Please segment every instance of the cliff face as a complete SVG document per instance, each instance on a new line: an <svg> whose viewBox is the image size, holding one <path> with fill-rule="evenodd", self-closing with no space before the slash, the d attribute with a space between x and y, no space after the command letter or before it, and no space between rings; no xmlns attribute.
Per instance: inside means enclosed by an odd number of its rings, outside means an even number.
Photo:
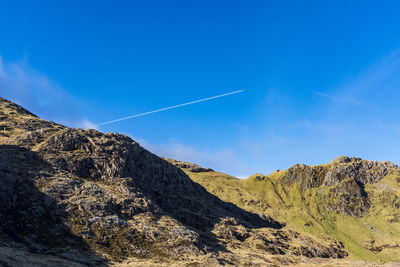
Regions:
<svg viewBox="0 0 400 267"><path fill-rule="evenodd" d="M318 240L281 228L284 226L263 213L257 214L240 208L231 203L223 201L192 180L179 168L144 149L127 136L111 133L104 134L95 130L71 129L55 123L42 120L23 108L0 97L0 262L17 265L21 258L1 257L6 248L30 254L32 262L38 253L55 256L61 266L66 259L71 264L106 264L111 261L136 260L157 260L175 262L219 264L225 262L236 264L253 262L247 254L256 253L267 262L270 255L284 255L339 258L347 255L341 244L333 240ZM193 167L189 170L199 172L212 170ZM240 257L234 254L235 250L245 251Z"/></svg>
<svg viewBox="0 0 400 267"><path fill-rule="evenodd" d="M249 211L268 213L275 219L287 222L286 228L318 236L324 236L341 241L352 257L363 260L382 261L400 261L399 253L400 243L400 168L393 163L363 160L359 158L339 157L328 164L313 166L297 164L284 171L277 171L269 175L254 175L245 180L240 180L222 173L212 172L194 172L187 168L182 168L192 179L205 187L208 191ZM170 161L178 166L186 165L183 163L177 163Z"/></svg>
<svg viewBox="0 0 400 267"><path fill-rule="evenodd" d="M351 158L343 156L334 160L330 163L326 165L310 166L299 164L293 166L287 170L281 181L289 185L295 182L299 182L302 189L306 189L324 186L331 186L339 184L342 180L349 179L361 184L370 184L375 183L383 179L387 175L394 172L399 171L399 167L391 162L380 162L364 160L355 157Z"/></svg>
<svg viewBox="0 0 400 267"><path fill-rule="evenodd" d="M389 175L396 175L400 174L400 168L396 165L390 162L379 162L364 160L357 158L351 158L342 156L334 160L330 163L326 165L312 166L297 164L287 170L280 179L279 182L289 187L297 184L302 192L315 188L330 188L326 194L320 194L324 197L326 209L338 210L343 212L348 215L357 216L362 216L366 214L370 208L371 202L365 189L365 184L374 184L380 181L385 177Z"/></svg>

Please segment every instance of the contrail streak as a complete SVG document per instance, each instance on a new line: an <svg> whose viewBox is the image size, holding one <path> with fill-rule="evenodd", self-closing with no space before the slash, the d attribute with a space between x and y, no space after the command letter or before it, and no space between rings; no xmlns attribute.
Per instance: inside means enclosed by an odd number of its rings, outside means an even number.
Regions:
<svg viewBox="0 0 400 267"><path fill-rule="evenodd" d="M244 92L244 90L240 90L236 91L211 97L194 101L177 105L169 107L159 109L147 112L134 115L109 121L98 124L97 126L100 126L116 122L120 121L134 118L146 115L163 111L180 107L196 103L206 101L213 99L222 97L239 93Z"/></svg>

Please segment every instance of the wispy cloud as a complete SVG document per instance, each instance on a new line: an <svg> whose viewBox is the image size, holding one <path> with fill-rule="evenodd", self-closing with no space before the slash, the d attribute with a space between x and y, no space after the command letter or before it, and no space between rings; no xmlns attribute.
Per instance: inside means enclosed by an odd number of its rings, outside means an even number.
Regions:
<svg viewBox="0 0 400 267"><path fill-rule="evenodd" d="M352 125L350 124L343 123L339 124L340 123L325 122L323 121L313 122L309 120L304 120L302 121L298 121L290 125L289 126L294 129L299 128L307 130L311 132L324 133L324 134L328 133L333 134L337 133L336 134L345 128L347 129Z"/></svg>
<svg viewBox="0 0 400 267"><path fill-rule="evenodd" d="M28 109L42 118L64 124L73 127L94 128L95 125L83 117L80 111L78 101L68 94L62 87L42 73L36 70L30 66L26 58L18 61L8 62L4 62L0 56L0 95L5 98L17 103Z"/></svg>
<svg viewBox="0 0 400 267"><path fill-rule="evenodd" d="M379 106L379 108L385 107L385 103L390 103L394 104L400 96L400 48L388 54L366 68L362 70L352 78L345 81L327 92L314 91L315 95L328 99L335 103L350 104L356 106L356 108L374 108Z"/></svg>
<svg viewBox="0 0 400 267"><path fill-rule="evenodd" d="M319 90L314 91L312 95L315 101L307 102L301 98L297 101L290 101L290 96L285 99L285 91L270 91L266 102L261 106L267 111L256 124L249 124L242 133L242 141L238 144L241 148L239 156L245 163L251 162L255 164L250 168L260 173L267 169L266 173L278 168L284 169L295 163L316 164L327 162L340 155L356 156L373 160L389 160L398 164L400 160L398 149L400 142L398 136L400 132L400 106L398 102L400 98L400 48L379 60L357 73L352 78Z"/></svg>
<svg viewBox="0 0 400 267"><path fill-rule="evenodd" d="M329 93L321 92L313 92L317 95L329 99L331 103L323 106L319 105L314 107L313 117L307 120L300 121L292 126L304 129L304 137L316 144L313 148L314 154L319 155L316 151L321 150L326 154L333 151L337 154L355 155L371 159L384 160L390 160L398 163L400 159L397 149L399 145L398 132L400 108L398 101L400 97L400 48L383 57L360 72L351 79L345 81L329 91Z"/></svg>
<svg viewBox="0 0 400 267"><path fill-rule="evenodd" d="M245 166L241 163L235 150L230 148L220 149L203 149L186 144L183 144L174 139L164 144L153 144L140 137L133 137L133 139L140 143L143 147L160 156L177 160L189 162L205 167L211 168L217 171L226 172L235 175L242 176L242 174L246 172Z"/></svg>
<svg viewBox="0 0 400 267"><path fill-rule="evenodd" d="M363 70L356 76L351 80L347 81L342 85L337 88L337 93L345 93L349 94L354 95L367 92L365 91L371 92L371 90L385 90L389 89L386 86L391 82L393 86L393 78L399 77L400 69L400 48L393 51L388 55L383 57L379 60L367 68ZM398 86L397 82L395 86Z"/></svg>
<svg viewBox="0 0 400 267"><path fill-rule="evenodd" d="M355 99L350 97L344 96L338 96L322 92L316 91L314 91L314 94L328 99L332 101L340 103L344 103L356 105L361 104Z"/></svg>

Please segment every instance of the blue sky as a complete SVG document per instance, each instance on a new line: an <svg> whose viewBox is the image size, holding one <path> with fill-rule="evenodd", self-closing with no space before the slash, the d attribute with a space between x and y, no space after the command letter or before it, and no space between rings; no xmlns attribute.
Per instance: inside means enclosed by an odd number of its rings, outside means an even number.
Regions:
<svg viewBox="0 0 400 267"><path fill-rule="evenodd" d="M326 163L341 155L357 156L373 160L390 160L400 165L400 15L400 2L394 1L97 1L0 1L0 95L17 102L44 118L75 127L87 127L101 122L229 92L244 89L244 93L99 127L102 132L112 131L129 135L151 151L160 155L193 162L241 177L257 173L268 173L276 169L284 169L296 163L315 164Z"/></svg>

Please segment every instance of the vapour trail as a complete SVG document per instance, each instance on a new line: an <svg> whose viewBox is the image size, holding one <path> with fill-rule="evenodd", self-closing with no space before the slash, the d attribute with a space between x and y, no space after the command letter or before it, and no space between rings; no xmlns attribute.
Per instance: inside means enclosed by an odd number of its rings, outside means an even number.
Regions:
<svg viewBox="0 0 400 267"><path fill-rule="evenodd" d="M116 122L120 121L134 118L146 115L163 111L180 107L196 103L206 101L213 99L222 97L239 93L244 92L244 90L240 90L232 92L219 95L203 99L197 100L190 102L185 103L169 107L159 109L147 112L134 115L117 119L101 123L96 126L100 126Z"/></svg>

